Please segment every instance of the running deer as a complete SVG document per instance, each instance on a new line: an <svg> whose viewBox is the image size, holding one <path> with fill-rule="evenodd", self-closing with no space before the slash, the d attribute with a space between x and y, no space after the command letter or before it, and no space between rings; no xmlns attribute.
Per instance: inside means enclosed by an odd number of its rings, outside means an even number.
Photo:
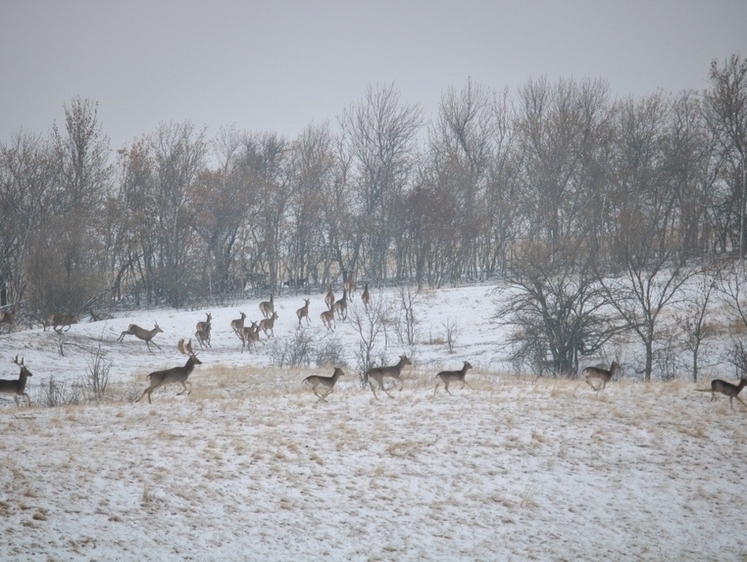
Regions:
<svg viewBox="0 0 747 562"><path fill-rule="evenodd" d="M585 377L586 382L598 393L599 390L603 390L606 386L606 383L610 381L614 376L619 368L619 364L617 362L613 361L609 370L599 367L591 366L585 368L582 372ZM595 379L600 381L602 383L596 386L590 381L595 380Z"/></svg>
<svg viewBox="0 0 747 562"><path fill-rule="evenodd" d="M200 345L201 350L207 347L211 347L211 330L202 330L198 329L195 333L196 339Z"/></svg>
<svg viewBox="0 0 747 562"><path fill-rule="evenodd" d="M270 318L274 311L274 294L270 293L269 301L264 301L259 304L259 308L261 312L265 318Z"/></svg>
<svg viewBox="0 0 747 562"><path fill-rule="evenodd" d="M60 335L65 327L68 327L63 331L68 332L72 324L77 323L79 319L79 314L53 314L49 316L48 323Z"/></svg>
<svg viewBox="0 0 747 562"><path fill-rule="evenodd" d="M206 321L200 321L196 323L196 330L198 331L211 332L211 327L212 315L208 312L206 315Z"/></svg>
<svg viewBox="0 0 747 562"><path fill-rule="evenodd" d="M367 381L377 400L378 398L373 382L377 383L379 388L385 392L391 398L393 398L383 384L383 378L390 377L396 380L392 388L396 385L397 380L400 384L400 392L402 389L402 381L400 378L402 368L407 365L412 365L411 361L404 355L402 355L397 365L391 366L373 368L368 370L364 376L364 385Z"/></svg>
<svg viewBox="0 0 747 562"><path fill-rule="evenodd" d="M335 297L331 284L328 287L328 291L326 295L325 296L324 301L327 306L329 310L332 310L334 306L335 301Z"/></svg>
<svg viewBox="0 0 747 562"><path fill-rule="evenodd" d="M702 392L712 392L712 401L716 399L716 393L724 394L730 398L730 405L733 410L733 399L735 398L740 402L747 407L747 405L738 395L747 383L747 378L743 374L738 385L737 385L718 379L712 380L710 389L693 389Z"/></svg>
<svg viewBox="0 0 747 562"><path fill-rule="evenodd" d="M152 403L151 398L151 393L161 386L174 383L180 383L184 389L176 395L181 395L186 391L189 395L191 392L191 383L187 380L196 365L202 364L195 354L191 354L188 359L185 365L164 370L153 372L146 376L150 379L150 384L136 401L138 402L147 394L149 403ZM186 386L189 385L189 390Z"/></svg>
<svg viewBox="0 0 747 562"><path fill-rule="evenodd" d="M177 347L180 352L185 355L192 355L194 354L191 342L191 337L185 345L184 341L184 337L178 341Z"/></svg>
<svg viewBox="0 0 747 562"><path fill-rule="evenodd" d="M310 324L309 311L310 299L304 299L305 305L297 310L296 313L298 320L298 326L301 327L302 319L305 318L307 322L307 325Z"/></svg>
<svg viewBox="0 0 747 562"><path fill-rule="evenodd" d="M31 372L25 367L23 358L22 357L19 363L18 355L11 361L20 367L19 379L15 380L0 379L0 394L12 394L14 398L17 407L20 407L18 399L19 396L25 396L30 407L31 401L29 396L25 391L27 377L33 376Z"/></svg>
<svg viewBox="0 0 747 562"><path fill-rule="evenodd" d="M301 382L304 383L311 384L312 390L319 400L326 402L326 396L333 392L336 383L340 376L344 376L345 374L341 368L335 368L334 373L331 377L313 375L306 378ZM327 389L325 393L320 395L317 391L317 387L321 386Z"/></svg>
<svg viewBox="0 0 747 562"><path fill-rule="evenodd" d="M146 330L134 324L130 324L127 330L122 332L117 340L119 342L123 341L124 336L129 335L133 335L145 342L149 351L151 352L150 343L153 343L160 351L161 347L152 340L157 333L162 333L163 331L155 322L155 327L151 330Z"/></svg>
<svg viewBox="0 0 747 562"><path fill-rule="evenodd" d="M343 297L334 303L334 309L337 313L340 320L345 320L347 317L347 289L343 289Z"/></svg>
<svg viewBox="0 0 747 562"><path fill-rule="evenodd" d="M17 305L15 305L7 310L0 311L0 324L8 324L8 333L12 332L12 326L14 322L17 311Z"/></svg>
<svg viewBox="0 0 747 562"><path fill-rule="evenodd" d="M240 333L244 326L244 322L246 317L245 313L240 312L240 318L232 320L230 324L230 327L239 338L241 337Z"/></svg>
<svg viewBox="0 0 747 562"><path fill-rule="evenodd" d="M261 320L259 324L259 328L264 332L267 337L274 337L274 322L278 317L277 312L273 312L271 317Z"/></svg>
<svg viewBox="0 0 747 562"><path fill-rule="evenodd" d="M364 304L365 310L368 311L368 308L370 300L370 295L368 285L368 283L365 283L364 291L363 292L361 296L361 299Z"/></svg>
<svg viewBox="0 0 747 562"><path fill-rule="evenodd" d="M334 331L335 327L335 315L334 310L330 309L331 310L324 311L320 314L320 318L325 326L330 330Z"/></svg>
<svg viewBox="0 0 747 562"><path fill-rule="evenodd" d="M355 274L351 272L347 277L343 284L343 289L351 299L353 299L356 286Z"/></svg>
<svg viewBox="0 0 747 562"><path fill-rule="evenodd" d="M469 362L465 361L461 370L457 371L443 371L438 373L435 378L440 379L436 384L434 391L434 397L441 381L443 382L446 392L450 394L449 387L450 382L458 381L465 385L471 389L475 390L466 382L465 378L467 370L473 368Z"/></svg>
<svg viewBox="0 0 747 562"><path fill-rule="evenodd" d="M243 353L245 346L248 350L251 345L256 351L256 343L260 342L259 331L259 327L257 322L253 321L250 327L245 326L242 330L242 353Z"/></svg>

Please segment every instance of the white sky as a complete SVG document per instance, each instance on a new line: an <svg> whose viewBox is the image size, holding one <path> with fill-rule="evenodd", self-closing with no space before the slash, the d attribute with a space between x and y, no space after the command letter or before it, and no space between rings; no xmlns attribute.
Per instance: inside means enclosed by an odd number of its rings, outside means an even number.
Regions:
<svg viewBox="0 0 747 562"><path fill-rule="evenodd" d="M99 102L99 116L115 150L153 130L160 121L190 121L214 134L225 124L251 131L268 130L293 138L311 121L335 120L347 104L360 102L367 84L395 82L403 101L421 103L428 117L435 116L441 96L448 86L463 87L468 79L499 90L507 86L514 91L532 77L600 77L608 80L614 95L645 95L661 88L670 92L705 88L710 61L736 53L747 57L747 3L743 0L636 0L416 1L292 0L196 1L2 0L0 4L0 141L5 142L18 129L44 133L63 118L63 108L76 94Z"/></svg>

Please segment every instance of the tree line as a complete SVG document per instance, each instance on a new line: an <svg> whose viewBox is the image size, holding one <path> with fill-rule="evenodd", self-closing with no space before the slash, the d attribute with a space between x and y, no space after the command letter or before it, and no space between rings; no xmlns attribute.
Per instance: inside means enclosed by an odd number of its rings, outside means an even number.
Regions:
<svg viewBox="0 0 747 562"><path fill-rule="evenodd" d="M542 298L535 290L572 272L575 285L589 280L590 291L609 299L614 290L590 281L640 270L715 258L731 260L745 256L745 151L747 147L747 59L736 55L711 63L705 91L659 92L641 97L615 97L602 79L531 79L514 92L492 90L468 80L464 87L447 89L433 118L427 120L419 104L404 102L394 84L370 86L360 101L345 107L335 122L309 124L295 139L225 127L213 137L191 123L165 123L113 154L92 100L76 98L64 107L64 122L45 135L19 131L0 144L0 306L23 301L30 312L41 317L53 312L78 312L97 300L183 307L200 300L225 298L251 287L271 292L286 283L324 285L350 273L375 285L393 281L430 287L503 275L527 286L531 304ZM580 334L553 358L564 364L579 350L599 344Z"/></svg>

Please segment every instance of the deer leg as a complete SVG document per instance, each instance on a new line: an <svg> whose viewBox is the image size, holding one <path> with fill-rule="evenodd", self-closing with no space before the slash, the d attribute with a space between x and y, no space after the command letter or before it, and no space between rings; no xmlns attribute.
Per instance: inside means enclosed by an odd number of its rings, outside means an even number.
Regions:
<svg viewBox="0 0 747 562"><path fill-rule="evenodd" d="M372 383L369 379L369 384L372 391L376 399L378 400L378 396L377 396L373 382Z"/></svg>
<svg viewBox="0 0 747 562"><path fill-rule="evenodd" d="M474 390L474 388L465 381L462 381L464 385L465 385L471 389L472 390Z"/></svg>
<svg viewBox="0 0 747 562"><path fill-rule="evenodd" d="M434 396L435 396L437 391L439 387L439 383L437 382L434 389Z"/></svg>
<svg viewBox="0 0 747 562"><path fill-rule="evenodd" d="M590 380L589 379L585 379L585 382L590 385L589 386L596 391L598 391L598 388L594 386Z"/></svg>
<svg viewBox="0 0 747 562"><path fill-rule="evenodd" d="M444 381L444 385L445 389L448 394L453 396L451 392L449 390L449 383L448 381Z"/></svg>

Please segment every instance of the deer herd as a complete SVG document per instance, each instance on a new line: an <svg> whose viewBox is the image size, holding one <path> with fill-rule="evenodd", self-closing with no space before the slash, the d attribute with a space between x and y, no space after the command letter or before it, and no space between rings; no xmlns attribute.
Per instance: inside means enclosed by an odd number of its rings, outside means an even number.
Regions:
<svg viewBox="0 0 747 562"><path fill-rule="evenodd" d="M180 384L182 388L178 395L191 392L191 384L188 379L195 366L202 364L193 348L191 337L186 343L184 337L177 342L177 350L188 357L185 365L148 373L149 385L135 402L147 395L150 404L152 392L162 386L170 384ZM241 311L239 318L230 321L230 330L241 340L242 350L257 350L257 343L263 343L260 338L260 330L267 338L274 337L274 324L278 317L274 301L274 294L270 293L268 301L259 302L259 310L263 317L259 322L252 320L250 326L244 325L248 315ZM389 391L397 387L402 391L403 383L401 377L402 369L413 363L403 354L396 365L369 368L362 376L363 386L368 385L374 396L378 400L377 389L393 398ZM343 283L342 297L337 299L330 284L323 300L327 308L319 315L323 325L327 330L335 331L337 320L344 322L347 318L348 297L353 298L355 291L355 277L350 277ZM24 363L24 359L17 356L12 361L21 368L18 377L12 380L0 379L0 394L12 395L18 407L20 397L25 397L28 405L32 402L25 390L28 377L33 376ZM619 371L620 365L614 360L609 369L597 366L587 366L581 373L586 383L598 394ZM331 376L312 375L303 379L302 383L310 385L312 391L319 401L325 402L328 395L333 392L338 379L346 374L338 366ZM735 398L747 408L747 404L738 396L747 383L747 375L743 375L739 383L734 384L718 379L712 380L710 389L693 389L700 392L711 392L711 401L715 400L718 393L729 397L731 409ZM467 372L473 366L466 360L460 370L438 372L435 376L434 397L442 383L446 392L451 395L450 384L456 382L474 390L465 379ZM162 350L152 339L163 330L155 322L154 329L148 330L131 323L126 330L122 331L116 341L121 343L128 334L145 342L148 351L152 353L151 344ZM205 321L197 321L194 337L202 350L211 348L212 314L207 312ZM78 315L64 314L52 314L45 325L50 325L60 335L79 320ZM310 299L304 299L304 304L295 311L299 329L305 320L307 326L311 324L309 312ZM0 310L0 327L4 324L12 326L16 313L16 306L8 310ZM367 282L360 298L367 311L371 299ZM383 382L388 378L392 379L392 385L388 387Z"/></svg>

